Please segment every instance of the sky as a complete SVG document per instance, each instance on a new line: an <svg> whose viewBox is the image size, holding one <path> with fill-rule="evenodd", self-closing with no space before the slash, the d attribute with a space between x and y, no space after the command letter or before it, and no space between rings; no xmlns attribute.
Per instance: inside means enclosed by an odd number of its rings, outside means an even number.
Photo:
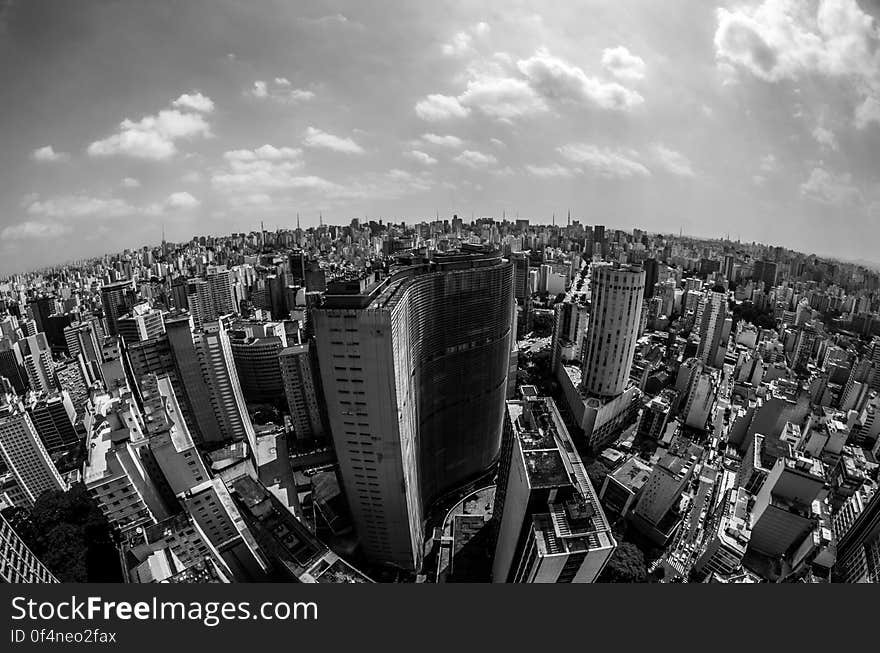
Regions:
<svg viewBox="0 0 880 653"><path fill-rule="evenodd" d="M708 0L654 0L545 2L460 0L408 1L156 0L0 0L0 274L160 242L163 227L168 240L265 228L306 226L368 218L389 220L514 215L538 222L563 224L567 213L588 224L764 242L850 259L880 261L880 3L867 0L769 0L731 3Z"/></svg>

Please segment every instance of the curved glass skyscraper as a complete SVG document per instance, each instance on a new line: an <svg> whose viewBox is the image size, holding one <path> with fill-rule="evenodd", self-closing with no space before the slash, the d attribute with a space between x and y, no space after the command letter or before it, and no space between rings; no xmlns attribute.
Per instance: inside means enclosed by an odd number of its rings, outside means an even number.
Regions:
<svg viewBox="0 0 880 653"><path fill-rule="evenodd" d="M319 365L327 403L330 424L345 489L365 553L373 560L412 569L420 566L425 509L438 498L490 468L500 451L513 314L513 266L495 252L437 254L433 259L406 268L381 281L353 279L330 282L323 306L314 311Z"/></svg>

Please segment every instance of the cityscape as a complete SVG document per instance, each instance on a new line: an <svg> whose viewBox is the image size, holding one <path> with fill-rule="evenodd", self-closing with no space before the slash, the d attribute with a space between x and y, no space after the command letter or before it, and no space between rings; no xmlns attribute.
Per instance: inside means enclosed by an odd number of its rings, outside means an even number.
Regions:
<svg viewBox="0 0 880 653"><path fill-rule="evenodd" d="M434 59L403 64L400 81L383 67L407 53L370 49L358 39L378 36L366 8L331 2L320 15L259 11L262 30L300 29L304 37L361 44L312 68L333 72L320 82L304 77L314 57L284 69L266 53L285 39L261 47L222 39L246 10L226 2L207 44L176 72L143 74L145 89L167 74L161 110L141 114L120 99L142 92L129 87L127 59L65 84L92 88L107 76L107 103L92 99L111 131L92 132L91 114L54 129L47 110L15 111L0 136L0 337L0 581L7 583L702 583L880 583L880 278L876 146L880 127L880 32L872 11L853 0L792 3L768 0L741 7L693 8L717 92L737 95L720 104L662 91L647 81L664 63L644 22L595 2L545 15L528 7L447 8L461 26L421 45ZM603 73L537 45L515 55L499 50L507 21L566 53L564 20L594 11L603 30L596 58ZM51 21L14 1L0 7L0 51L22 61ZM153 37L166 27L174 50L179 32L211 9L181 9L180 28L159 9L148 9L132 52L164 61ZM778 93L817 122L797 138L782 133L764 94ZM344 110L319 106L332 92L376 74L388 83ZM422 36L437 9L410 12L398 6L388 30ZM725 109L761 128L708 127L721 141L686 140ZM811 76L852 88L821 107ZM668 110L678 125L636 147L627 140L659 128ZM83 13L107 28L119 15L92 6ZM538 144L558 157L553 163L530 158ZM407 98L405 120L383 104ZM210 86L235 77L227 98ZM578 128L613 140L590 145ZM638 28L645 30L644 59L636 53ZM567 128L578 142L549 142ZM390 142L401 160L388 170ZM752 164L735 169L753 144ZM462 68L446 77L437 62ZM465 90L438 92L442 80ZM213 71L198 78L195 60ZM710 178L718 159L724 175Z"/></svg>

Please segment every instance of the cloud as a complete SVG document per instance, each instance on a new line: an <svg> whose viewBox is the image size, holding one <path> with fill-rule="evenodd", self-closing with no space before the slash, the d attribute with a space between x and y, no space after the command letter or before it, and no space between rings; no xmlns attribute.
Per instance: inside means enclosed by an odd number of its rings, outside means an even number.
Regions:
<svg viewBox="0 0 880 653"><path fill-rule="evenodd" d="M182 191L184 192L175 192L169 195L165 202L166 207L173 210L185 210L197 208L201 205L200 201L188 192Z"/></svg>
<svg viewBox="0 0 880 653"><path fill-rule="evenodd" d="M453 135L439 135L431 133L425 133L421 138L425 141L431 144L443 147L454 148L460 148L464 142L461 138Z"/></svg>
<svg viewBox="0 0 880 653"><path fill-rule="evenodd" d="M190 140L200 137L206 138L212 136L209 124L200 112L182 112L178 108L160 110L156 115L149 115L136 122L128 119L122 121L117 132L88 146L87 151L90 156L101 157L120 155L149 160L165 160L171 158L177 151L176 143L181 140ZM174 103L179 103L183 97L188 97L190 104L200 104L204 108L211 100L199 94L200 100L192 100L197 96L182 96Z"/></svg>
<svg viewBox="0 0 880 653"><path fill-rule="evenodd" d="M680 176L691 177L695 175L692 165L689 159L680 153L669 148L661 144L657 143L651 147L651 156L654 162L660 167L672 174Z"/></svg>
<svg viewBox="0 0 880 653"><path fill-rule="evenodd" d="M63 152L56 152L50 144L36 149L31 154L31 158L36 161L43 162L65 162L70 160L70 154Z"/></svg>
<svg viewBox="0 0 880 653"><path fill-rule="evenodd" d="M461 56L467 53L473 49L473 42L475 37L480 37L486 35L490 30L490 26L484 22L480 22L465 30L457 32L453 37L450 43L443 44L441 49L444 55L449 56Z"/></svg>
<svg viewBox="0 0 880 653"><path fill-rule="evenodd" d="M303 164L301 157L302 151L297 148L272 146L267 144L253 150L236 150L224 152L225 167L212 171L211 184L217 190L230 193L243 193L247 195L272 191L299 189L312 189L331 190L336 186L325 179L311 175L300 174Z"/></svg>
<svg viewBox="0 0 880 653"><path fill-rule="evenodd" d="M546 111L547 107L543 100L538 94L526 81L517 78L478 73L467 84L467 88L458 98L462 105L474 108L490 117L507 120Z"/></svg>
<svg viewBox="0 0 880 653"><path fill-rule="evenodd" d="M859 189L853 185L851 175L847 173L836 174L821 167L814 167L809 177L800 187L800 192L803 197L822 203L832 205L854 205L862 199L862 195Z"/></svg>
<svg viewBox="0 0 880 653"><path fill-rule="evenodd" d="M620 46L614 48L608 48L603 51L601 62L605 69L617 78L629 81L639 80L644 78L645 72L645 63L641 58L632 54L626 47Z"/></svg>
<svg viewBox="0 0 880 653"><path fill-rule="evenodd" d="M570 178L582 170L575 168L571 168L555 163L547 166L541 166L527 165L526 170L532 175L541 178Z"/></svg>
<svg viewBox="0 0 880 653"><path fill-rule="evenodd" d="M453 159L454 162L474 169L485 168L497 163L496 157L492 155L473 150L465 150Z"/></svg>
<svg viewBox="0 0 880 653"><path fill-rule="evenodd" d="M839 146L836 138L833 132L821 126L817 126L812 132L812 135L817 142L824 147L831 150L838 150Z"/></svg>
<svg viewBox="0 0 880 653"><path fill-rule="evenodd" d="M121 185L125 188L133 189L134 188L138 188L142 185L136 178L127 177L122 180Z"/></svg>
<svg viewBox="0 0 880 653"><path fill-rule="evenodd" d="M855 124L859 129L863 129L873 122L874 123L880 124L880 100L875 96L871 96L866 98L856 109L855 116Z"/></svg>
<svg viewBox="0 0 880 653"><path fill-rule="evenodd" d="M422 151L416 150L412 150L404 153L404 156L416 162L426 165L432 165L437 163L437 159Z"/></svg>
<svg viewBox="0 0 880 653"><path fill-rule="evenodd" d="M337 152L349 154L361 154L364 152L363 148L350 138L339 137L310 126L306 131L303 140L303 142L307 147L332 150Z"/></svg>
<svg viewBox="0 0 880 653"><path fill-rule="evenodd" d="M638 160L638 154L631 150L618 150L587 144L567 144L556 149L564 157L572 162L584 165L590 168L600 176L609 179L621 179L639 176L646 177L651 175L650 171Z"/></svg>
<svg viewBox="0 0 880 653"><path fill-rule="evenodd" d="M640 94L627 88L616 82L608 82L586 75L582 69L554 56L545 48L540 48L531 58L517 61L517 67L528 80L532 88L543 97L550 100L583 104L592 104L605 109L627 111L643 103L644 99Z"/></svg>
<svg viewBox="0 0 880 653"><path fill-rule="evenodd" d="M203 95L199 92L192 94L184 94L172 103L173 108L183 109L187 109L203 113L209 113L213 111L215 106L213 101L208 97Z"/></svg>
<svg viewBox="0 0 880 653"><path fill-rule="evenodd" d="M35 239L49 239L68 234L72 231L69 226L53 221L25 221L20 223L4 227L0 232L0 240L9 241Z"/></svg>
<svg viewBox="0 0 880 653"><path fill-rule="evenodd" d="M97 218L101 219L116 218L134 215L139 212L137 208L122 199L110 197L96 197L83 194L77 194L44 199L37 195L28 197L23 204L27 214L35 217L59 220Z"/></svg>
<svg viewBox="0 0 880 653"><path fill-rule="evenodd" d="M290 104L295 104L311 100L315 97L315 93L306 89L292 88L291 82L286 77L277 77L269 82L262 80L258 80L254 82L252 87L244 94L258 100L269 100L281 103Z"/></svg>
<svg viewBox="0 0 880 653"><path fill-rule="evenodd" d="M714 37L716 57L720 63L736 66L767 82L798 79L811 75L847 80L863 102L855 114L855 124L860 127L866 126L865 111L870 115L870 108L880 95L880 40L872 16L860 8L856 0L824 0L808 3L797 0L766 0L754 6L741 6L734 10L719 8L716 12L718 24Z"/></svg>
<svg viewBox="0 0 880 653"><path fill-rule="evenodd" d="M462 106L456 97L439 94L430 94L415 105L416 114L422 119L426 121L432 122L444 120L451 118L459 118L467 116L469 112L468 108Z"/></svg>

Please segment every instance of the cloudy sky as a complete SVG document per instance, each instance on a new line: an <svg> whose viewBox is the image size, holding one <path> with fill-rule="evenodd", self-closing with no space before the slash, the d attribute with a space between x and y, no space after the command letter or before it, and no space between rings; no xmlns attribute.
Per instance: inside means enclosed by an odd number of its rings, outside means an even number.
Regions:
<svg viewBox="0 0 880 653"><path fill-rule="evenodd" d="M435 215L517 215L542 222L571 215L588 223L764 241L841 257L880 260L880 6L868 0L771 0L728 3L708 0L544 3L515 0L289 2L280 0L76 0L0 0L0 273L159 241L163 223L170 240L205 234L294 225L299 211L303 226L361 218L418 219Z"/></svg>

